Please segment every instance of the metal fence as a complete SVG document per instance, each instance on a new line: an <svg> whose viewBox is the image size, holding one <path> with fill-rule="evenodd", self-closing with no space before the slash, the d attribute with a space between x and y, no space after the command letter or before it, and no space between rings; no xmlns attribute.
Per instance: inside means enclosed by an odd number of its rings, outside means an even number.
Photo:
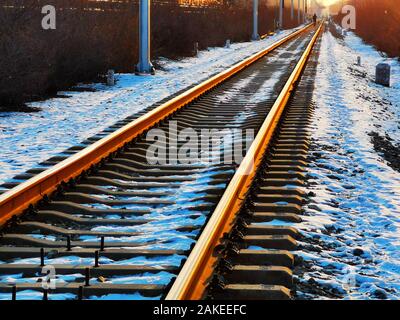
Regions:
<svg viewBox="0 0 400 320"><path fill-rule="evenodd" d="M79 9L88 10L121 10L126 9L134 5L138 5L139 0L56 0L2 0L1 7L6 8L41 8L46 5L53 5L57 8L62 9L68 9L75 10ZM247 7L252 6L253 0L151 0L151 4L154 6L163 6L163 5L192 8L224 7ZM278 6L277 0L259 0L260 5L272 7Z"/></svg>

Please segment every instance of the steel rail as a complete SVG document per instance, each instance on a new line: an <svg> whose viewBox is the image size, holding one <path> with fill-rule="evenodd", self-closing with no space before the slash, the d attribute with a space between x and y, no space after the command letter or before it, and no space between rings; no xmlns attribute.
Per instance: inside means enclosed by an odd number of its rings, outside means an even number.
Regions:
<svg viewBox="0 0 400 320"><path fill-rule="evenodd" d="M315 43L321 32L323 24L321 24L310 42L278 97L254 140L241 164L229 184L210 219L167 295L165 300L196 300L204 298L208 283L212 276L218 259L215 248L223 243L223 236L230 231L234 224L236 215L240 209L257 171L257 168L262 160L287 103L291 96L297 82L302 74Z"/></svg>
<svg viewBox="0 0 400 320"><path fill-rule="evenodd" d="M169 116L195 99L205 93L263 57L309 28L311 23L285 37L268 47L238 63L172 99L116 131L49 169L39 174L1 195L0 196L0 226L3 225L15 215L19 215L30 206L34 205L46 195L50 195L63 182L67 182L71 179L77 177L109 155L117 151L127 143Z"/></svg>

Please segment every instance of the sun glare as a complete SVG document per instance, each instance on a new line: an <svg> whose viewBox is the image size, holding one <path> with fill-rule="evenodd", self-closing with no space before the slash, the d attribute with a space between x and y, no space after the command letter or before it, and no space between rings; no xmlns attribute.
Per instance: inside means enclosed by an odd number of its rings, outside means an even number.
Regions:
<svg viewBox="0 0 400 320"><path fill-rule="evenodd" d="M322 5L327 6L332 5L340 1L338 0L317 0L315 1Z"/></svg>

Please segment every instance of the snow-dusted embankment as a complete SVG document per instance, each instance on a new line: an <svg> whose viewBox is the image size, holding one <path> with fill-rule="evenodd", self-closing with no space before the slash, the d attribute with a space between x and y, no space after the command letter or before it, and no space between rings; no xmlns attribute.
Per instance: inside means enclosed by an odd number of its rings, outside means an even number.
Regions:
<svg viewBox="0 0 400 320"><path fill-rule="evenodd" d="M336 39L327 31L323 36L314 96L316 108L312 129L311 165L308 170L309 180L308 192L315 193L307 207L301 228L306 237L302 245L306 248L302 254L306 262L305 273L300 281L304 282L301 288L309 293L299 292L301 298L317 298L378 299L383 298L396 299L400 298L400 172L387 162L383 154L377 152L371 138L377 134L394 146L400 147L400 66L397 60L385 59L373 48L362 43L361 39L350 33L344 41ZM390 89L373 84L375 65L384 60L391 64L393 85ZM362 57L362 66L356 66L357 56ZM320 288L315 291L304 289L314 287L317 282Z"/></svg>

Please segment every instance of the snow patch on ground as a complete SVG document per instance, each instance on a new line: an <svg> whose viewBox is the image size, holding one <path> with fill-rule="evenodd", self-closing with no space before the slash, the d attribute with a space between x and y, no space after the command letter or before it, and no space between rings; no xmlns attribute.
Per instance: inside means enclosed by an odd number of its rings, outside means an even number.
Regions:
<svg viewBox="0 0 400 320"><path fill-rule="evenodd" d="M400 143L400 65L398 61L382 57L374 48L363 43L358 37L351 33L342 42L331 35L328 31L323 35L313 101L317 103L312 129L311 163L308 170L309 180L308 192L314 193L309 204L305 208L304 222L299 226L307 238L301 243L305 249L302 257L309 266L299 281L314 283L328 290L332 295L322 295L318 292L305 294L298 291L299 297L311 299L333 297L349 299L400 299L400 173L391 168L381 155L376 152L368 134L373 131L383 135L387 134L395 145ZM376 64L384 60L392 66L392 88L387 88L376 85L373 81ZM362 56L362 66L356 66L357 56Z"/></svg>

